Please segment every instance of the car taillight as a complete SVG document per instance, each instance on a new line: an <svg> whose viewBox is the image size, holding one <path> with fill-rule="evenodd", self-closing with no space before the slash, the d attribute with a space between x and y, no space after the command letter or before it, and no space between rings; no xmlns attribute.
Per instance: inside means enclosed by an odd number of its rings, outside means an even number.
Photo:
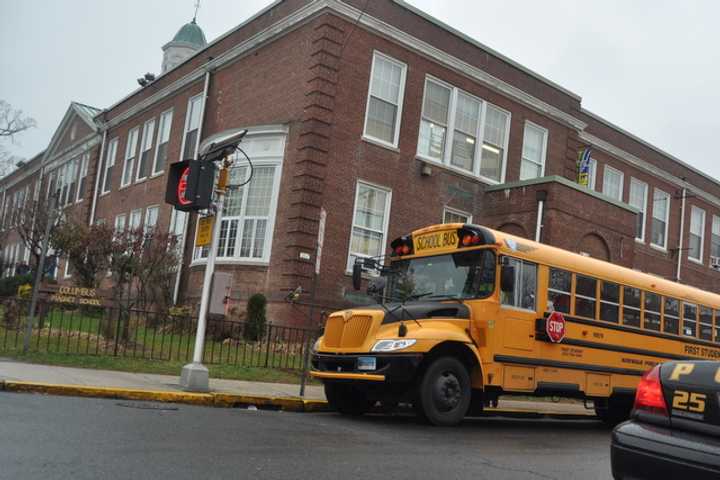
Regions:
<svg viewBox="0 0 720 480"><path fill-rule="evenodd" d="M634 409L665 416L668 416L667 406L663 396L662 387L660 380L660 366L658 365L643 375L637 388L634 405Z"/></svg>

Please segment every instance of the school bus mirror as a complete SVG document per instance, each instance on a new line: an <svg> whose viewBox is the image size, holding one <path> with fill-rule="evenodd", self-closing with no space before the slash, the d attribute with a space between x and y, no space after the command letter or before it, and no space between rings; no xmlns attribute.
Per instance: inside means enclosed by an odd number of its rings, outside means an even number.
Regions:
<svg viewBox="0 0 720 480"><path fill-rule="evenodd" d="M510 293L514 292L515 282L515 266L504 265L501 270L501 291L504 292Z"/></svg>
<svg viewBox="0 0 720 480"><path fill-rule="evenodd" d="M361 264L357 263L353 263L352 278L353 288L357 291L361 289L362 283L362 272L363 268Z"/></svg>

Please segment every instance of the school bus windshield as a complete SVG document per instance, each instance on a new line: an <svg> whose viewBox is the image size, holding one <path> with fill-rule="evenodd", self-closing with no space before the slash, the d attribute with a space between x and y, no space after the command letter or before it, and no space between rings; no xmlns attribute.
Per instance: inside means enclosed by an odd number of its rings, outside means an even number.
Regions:
<svg viewBox="0 0 720 480"><path fill-rule="evenodd" d="M403 301L417 299L442 299L449 298L458 299L481 298L493 293L495 281L495 254L492 250L483 249L449 254L394 261L388 274L386 296L394 301Z"/></svg>

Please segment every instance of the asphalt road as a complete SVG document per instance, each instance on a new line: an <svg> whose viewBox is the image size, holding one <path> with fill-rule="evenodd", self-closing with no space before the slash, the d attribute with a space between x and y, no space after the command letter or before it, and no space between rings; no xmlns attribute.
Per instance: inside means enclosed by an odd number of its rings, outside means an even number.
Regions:
<svg viewBox="0 0 720 480"><path fill-rule="evenodd" d="M596 421L575 421L486 418L466 420L460 427L444 429L421 425L409 416L374 416L347 418L334 414L305 414L237 409L224 409L110 400L57 397L0 392L0 479L199 479L222 478L348 480L352 478L372 479L610 479L609 448L609 430Z"/></svg>

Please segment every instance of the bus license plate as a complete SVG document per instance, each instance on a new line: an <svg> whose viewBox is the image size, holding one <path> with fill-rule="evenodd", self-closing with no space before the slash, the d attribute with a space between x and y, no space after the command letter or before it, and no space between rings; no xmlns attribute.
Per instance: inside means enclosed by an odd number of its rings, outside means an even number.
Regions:
<svg viewBox="0 0 720 480"><path fill-rule="evenodd" d="M458 247L458 238L457 231L453 230L445 231L435 232L418 236L414 239L414 245L415 253L426 253Z"/></svg>
<svg viewBox="0 0 720 480"><path fill-rule="evenodd" d="M376 370L376 357L358 357L357 362L357 370L372 371Z"/></svg>

